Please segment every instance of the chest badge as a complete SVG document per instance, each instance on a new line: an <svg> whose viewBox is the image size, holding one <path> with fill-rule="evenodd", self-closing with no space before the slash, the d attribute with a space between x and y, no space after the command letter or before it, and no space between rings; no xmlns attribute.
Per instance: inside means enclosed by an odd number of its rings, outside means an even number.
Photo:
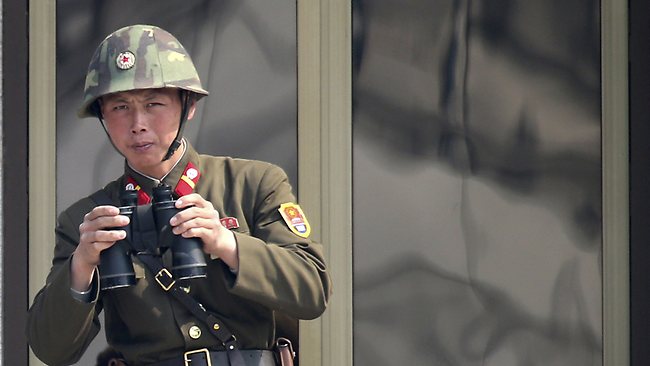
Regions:
<svg viewBox="0 0 650 366"><path fill-rule="evenodd" d="M311 229L306 217L299 205L290 202L286 203L280 205L279 211L284 220L292 232L301 237L306 238L310 235Z"/></svg>
<svg viewBox="0 0 650 366"><path fill-rule="evenodd" d="M239 226L238 219L234 217L222 217L224 218L220 218L221 225L230 230L234 229L239 228Z"/></svg>

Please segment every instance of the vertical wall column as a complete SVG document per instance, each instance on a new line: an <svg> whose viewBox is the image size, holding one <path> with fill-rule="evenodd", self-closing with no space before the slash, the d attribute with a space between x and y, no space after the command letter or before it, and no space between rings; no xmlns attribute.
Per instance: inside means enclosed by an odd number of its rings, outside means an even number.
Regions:
<svg viewBox="0 0 650 366"><path fill-rule="evenodd" d="M324 316L316 321L302 321L300 329L301 365L352 365L352 268L351 127L351 5L349 1L335 0L322 0L313 2L298 1L298 148L299 154L298 171L300 191L300 201L310 214L310 220L316 229L315 238L325 244L326 255L334 288L334 295Z"/></svg>
<svg viewBox="0 0 650 366"><path fill-rule="evenodd" d="M2 46L5 54L9 51L9 57L4 55L2 59L2 146L3 150L2 169L2 246L2 289L2 331L1 336L2 352L0 364L7 365L24 365L28 357L28 350L24 332L26 319L28 266L28 194L28 115L27 111L28 53L28 33L27 0L3 1Z"/></svg>
<svg viewBox="0 0 650 366"><path fill-rule="evenodd" d="M29 164L29 275L29 303L45 282L47 272L51 265L56 209L55 165L56 149L56 107L56 65L55 53L56 49L56 0L30 0L29 8L29 140L28 160ZM30 365L43 364L32 355L30 357Z"/></svg>
<svg viewBox="0 0 650 366"><path fill-rule="evenodd" d="M629 243L628 148L628 107L627 4L608 0L601 2L601 40L602 113L603 241L603 357L604 365L629 365L630 356L630 339L629 304L630 286Z"/></svg>
<svg viewBox="0 0 650 366"><path fill-rule="evenodd" d="M630 363L635 366L650 364L650 349L647 345L650 338L650 318L648 314L650 307L650 271L648 265L650 261L650 146L648 142L650 138L650 115L647 104L650 100L650 3L644 0L629 0L629 47L626 53L629 57L629 171L629 177L630 279Z"/></svg>

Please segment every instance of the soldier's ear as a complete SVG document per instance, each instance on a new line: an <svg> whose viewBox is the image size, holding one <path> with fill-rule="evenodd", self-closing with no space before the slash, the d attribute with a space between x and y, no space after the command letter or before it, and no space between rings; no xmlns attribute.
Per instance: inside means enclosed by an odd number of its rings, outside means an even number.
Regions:
<svg viewBox="0 0 650 366"><path fill-rule="evenodd" d="M190 101L189 112L188 110L187 120L191 120L193 118L196 108L196 100L193 98L191 98Z"/></svg>

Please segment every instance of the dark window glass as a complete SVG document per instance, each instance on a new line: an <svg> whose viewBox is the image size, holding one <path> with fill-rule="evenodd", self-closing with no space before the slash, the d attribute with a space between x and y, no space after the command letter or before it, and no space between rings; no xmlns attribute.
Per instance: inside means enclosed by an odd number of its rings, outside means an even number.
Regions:
<svg viewBox="0 0 650 366"><path fill-rule="evenodd" d="M600 365L602 349L601 187L600 62L599 1L494 0L478 1L410 0L369 1L353 1L353 81L354 365Z"/></svg>

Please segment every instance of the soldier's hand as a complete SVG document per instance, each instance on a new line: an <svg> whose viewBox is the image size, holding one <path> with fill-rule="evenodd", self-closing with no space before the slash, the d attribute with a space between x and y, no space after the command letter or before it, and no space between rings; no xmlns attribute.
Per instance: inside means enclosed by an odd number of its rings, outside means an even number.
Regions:
<svg viewBox="0 0 650 366"><path fill-rule="evenodd" d="M127 216L119 215L119 209L114 206L98 206L84 216L84 220L79 227L80 238L79 243L73 255L71 264L72 288L79 291L84 291L89 287L94 270L99 263L100 259L100 253L114 244L127 236L125 230L107 230L110 228L123 227L129 223L129 219Z"/></svg>
<svg viewBox="0 0 650 366"><path fill-rule="evenodd" d="M221 224L219 214L214 208L212 204L197 193L193 193L177 199L176 208L183 210L175 215L169 222L173 227L173 233L185 237L195 237L200 238L203 242L205 252L212 255L220 258L233 270L238 270L239 266L236 241L233 233Z"/></svg>

